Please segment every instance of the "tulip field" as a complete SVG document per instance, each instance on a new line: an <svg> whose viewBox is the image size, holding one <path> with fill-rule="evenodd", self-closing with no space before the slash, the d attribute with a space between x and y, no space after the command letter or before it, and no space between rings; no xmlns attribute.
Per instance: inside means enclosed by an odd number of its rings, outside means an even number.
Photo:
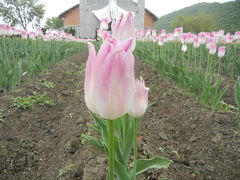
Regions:
<svg viewBox="0 0 240 180"><path fill-rule="evenodd" d="M58 180L101 180L105 179L136 180L240 180L240 31L233 34L226 33L222 30L214 32L190 33L184 33L182 28L177 28L172 32L149 30L134 30L133 21L133 15L129 13L118 20L112 20L112 34L103 29L108 27L109 19L104 19L98 32L99 40L77 38L63 32L49 32L44 34L39 30L32 32L19 30L7 25L0 25L0 180L30 180L35 179ZM124 25L124 21L129 22L129 26Z"/></svg>

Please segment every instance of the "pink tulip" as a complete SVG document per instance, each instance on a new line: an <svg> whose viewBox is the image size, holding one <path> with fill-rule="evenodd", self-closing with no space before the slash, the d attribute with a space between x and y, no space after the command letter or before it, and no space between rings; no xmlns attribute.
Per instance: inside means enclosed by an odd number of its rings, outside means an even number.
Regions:
<svg viewBox="0 0 240 180"><path fill-rule="evenodd" d="M183 32L183 28L181 27L177 28L175 28L174 31L174 37L178 38L181 37L181 36Z"/></svg>
<svg viewBox="0 0 240 180"><path fill-rule="evenodd" d="M120 42L115 39L107 39L102 45L97 55L96 54L94 46L90 43L88 44L89 50L89 55L86 67L84 88L85 94L85 100L86 104L90 111L97 114L103 118L111 120L117 119L129 111L134 95L135 84L134 65L134 57L130 49L132 44L132 40L131 39L124 42Z"/></svg>
<svg viewBox="0 0 240 180"><path fill-rule="evenodd" d="M131 38L133 39L132 48L131 46L132 52L135 48L136 42L136 38L134 22L134 13L130 12L125 15L123 15L115 22L116 21L112 20L112 36L117 39L121 41L127 40L127 39Z"/></svg>
<svg viewBox="0 0 240 180"><path fill-rule="evenodd" d="M198 37L199 35L199 43L201 44L205 44L206 42L206 34L204 33L199 33Z"/></svg>
<svg viewBox="0 0 240 180"><path fill-rule="evenodd" d="M193 47L196 48L198 48L200 45L198 37L196 37L198 36L194 37Z"/></svg>
<svg viewBox="0 0 240 180"><path fill-rule="evenodd" d="M164 29L162 29L160 35L162 37L166 36L167 35L167 31Z"/></svg>
<svg viewBox="0 0 240 180"><path fill-rule="evenodd" d="M108 24L110 23L111 19L109 18L103 18L102 20L101 18L100 25L100 29L103 30L108 30Z"/></svg>
<svg viewBox="0 0 240 180"><path fill-rule="evenodd" d="M159 38L158 40L158 44L159 46L163 46L164 42L163 39Z"/></svg>
<svg viewBox="0 0 240 180"><path fill-rule="evenodd" d="M225 49L226 47L225 46L221 46L220 48L219 46L218 53L218 57L221 58L225 55Z"/></svg>
<svg viewBox="0 0 240 180"><path fill-rule="evenodd" d="M145 87L145 83L141 76L140 79L141 80L136 80L136 86L134 98L132 105L130 108L129 114L135 118L143 116L147 108L148 104L148 94L149 88Z"/></svg>
<svg viewBox="0 0 240 180"><path fill-rule="evenodd" d="M209 49L209 54L214 55L216 52L217 48L216 43L212 42L211 44L210 42Z"/></svg>

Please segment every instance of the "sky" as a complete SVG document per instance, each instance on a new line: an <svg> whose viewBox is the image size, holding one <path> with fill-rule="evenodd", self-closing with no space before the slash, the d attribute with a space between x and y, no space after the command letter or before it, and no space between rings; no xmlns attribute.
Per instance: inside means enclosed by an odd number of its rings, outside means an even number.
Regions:
<svg viewBox="0 0 240 180"><path fill-rule="evenodd" d="M146 8L150 10L152 12L157 16L159 17L167 14L180 9L193 5L197 3L204 2L219 2L224 3L222 2L232 1L230 0L145 0L145 4ZM44 4L46 9L46 17L53 17L57 16L69 8L79 3L79 0L39 0L39 2ZM136 1L138 0L134 0ZM57 5L56 3L57 1Z"/></svg>
<svg viewBox="0 0 240 180"><path fill-rule="evenodd" d="M146 8L152 12L157 16L160 17L167 14L180 9L202 2L217 2L224 3L222 2L233 1L231 0L145 0L145 4ZM55 17L59 15L66 10L79 3L79 0L39 0L39 4L40 3L45 5L45 10L46 10L44 19L42 23L43 24L46 19L51 17ZM0 18L0 23L2 23L1 19ZM138 0L133 0L136 1Z"/></svg>

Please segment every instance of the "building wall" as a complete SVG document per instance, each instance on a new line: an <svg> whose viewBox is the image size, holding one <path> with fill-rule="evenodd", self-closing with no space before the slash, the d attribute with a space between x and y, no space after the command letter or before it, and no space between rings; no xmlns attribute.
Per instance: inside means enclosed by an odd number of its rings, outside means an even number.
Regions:
<svg viewBox="0 0 240 180"><path fill-rule="evenodd" d="M94 38L96 34L96 31L99 27L100 23L99 21L92 12L92 10L97 10L102 8L106 6L108 2L108 0L91 0L88 2L95 2L97 3L91 5L87 5L88 0L78 0L80 1L79 6L80 4L80 8L75 8L68 13L64 16L64 25L65 27L75 25L79 25L77 30L77 35L83 38ZM137 3L132 3L131 0L118 0L117 2L119 6L123 9L127 11L131 11L135 12L135 27L138 29L144 29L142 28L147 27L149 28L153 27L153 20L151 16L147 13L146 15L145 8L145 0L138 0Z"/></svg>
<svg viewBox="0 0 240 180"><path fill-rule="evenodd" d="M151 15L147 12L145 12L144 17L144 27L147 28L153 28L153 19Z"/></svg>
<svg viewBox="0 0 240 180"><path fill-rule="evenodd" d="M64 26L65 26L79 25L80 24L80 20L79 7L72 9L71 11L65 14L64 19Z"/></svg>

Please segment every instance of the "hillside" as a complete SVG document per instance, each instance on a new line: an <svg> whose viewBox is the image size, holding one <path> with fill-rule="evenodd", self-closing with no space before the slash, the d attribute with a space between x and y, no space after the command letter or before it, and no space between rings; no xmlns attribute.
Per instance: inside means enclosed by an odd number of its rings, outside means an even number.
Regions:
<svg viewBox="0 0 240 180"><path fill-rule="evenodd" d="M227 32L232 32L239 31L240 29L240 2L230 1L231 2L221 3L202 3L196 4L192 6L181 9L182 10L175 11L171 13L161 17L158 20L154 25L156 29L162 29L164 28L168 30L171 30L171 24L172 22L177 16L182 15L188 15L190 16L195 15L200 13L209 14L214 16L217 22L216 30L220 29L224 29L226 33Z"/></svg>

